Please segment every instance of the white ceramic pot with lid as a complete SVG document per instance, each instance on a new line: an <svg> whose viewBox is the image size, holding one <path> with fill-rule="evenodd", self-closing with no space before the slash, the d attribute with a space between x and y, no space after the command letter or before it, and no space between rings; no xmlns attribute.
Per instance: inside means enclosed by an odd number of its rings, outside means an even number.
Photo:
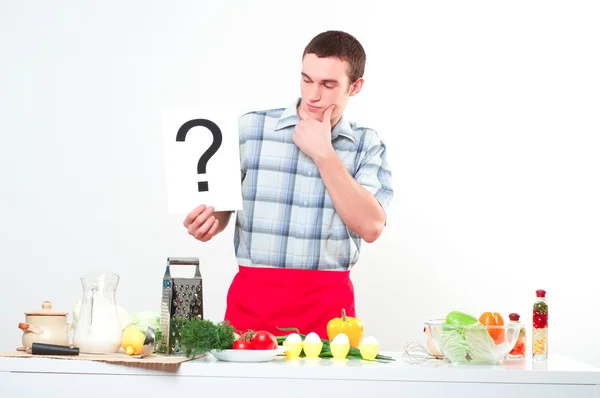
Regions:
<svg viewBox="0 0 600 398"><path fill-rule="evenodd" d="M25 312L26 317L24 323L19 323L18 327L23 331L22 342L24 348L30 348L34 342L41 343L64 345L69 345L69 332L72 328L71 324L67 322L67 312L58 312L52 310L52 303L45 300L42 304L42 309L37 311Z"/></svg>

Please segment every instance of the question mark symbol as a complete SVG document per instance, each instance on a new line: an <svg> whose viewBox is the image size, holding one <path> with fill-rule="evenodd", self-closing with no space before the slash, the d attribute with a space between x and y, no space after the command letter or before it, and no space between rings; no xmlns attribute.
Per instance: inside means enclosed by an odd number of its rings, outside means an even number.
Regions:
<svg viewBox="0 0 600 398"><path fill-rule="evenodd" d="M215 154L221 145L222 141L222 134L220 128L212 121L205 119L195 119L185 122L179 129L175 140L179 142L184 142L187 134L193 127L206 127L213 134L213 141L211 145L200 158L198 162L197 169L198 174L206 174L206 166L211 157ZM198 191L201 192L208 191L208 182L198 182Z"/></svg>

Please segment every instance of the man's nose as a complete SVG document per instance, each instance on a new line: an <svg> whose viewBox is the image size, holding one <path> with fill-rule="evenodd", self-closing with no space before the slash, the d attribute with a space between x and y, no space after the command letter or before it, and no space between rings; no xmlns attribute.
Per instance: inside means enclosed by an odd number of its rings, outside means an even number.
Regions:
<svg viewBox="0 0 600 398"><path fill-rule="evenodd" d="M309 99L314 102L318 102L320 100L321 94L321 90L318 84L313 84L310 91L309 95Z"/></svg>

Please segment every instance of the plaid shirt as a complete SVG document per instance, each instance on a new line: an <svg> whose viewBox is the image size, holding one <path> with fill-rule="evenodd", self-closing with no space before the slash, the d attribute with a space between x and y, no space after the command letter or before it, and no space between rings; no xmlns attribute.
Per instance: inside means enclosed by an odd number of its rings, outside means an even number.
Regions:
<svg viewBox="0 0 600 398"><path fill-rule="evenodd" d="M292 138L295 126L299 120L296 107L299 100L287 108L251 112L239 117L239 131L243 208L237 214L234 236L234 243L238 264L246 266L292 268L319 270L348 270L358 261L362 238L348 229L335 209L317 168L312 159L299 150ZM391 173L386 157L386 146L374 131L349 122L343 115L332 131L332 145L346 168L359 184L372 193L386 211L392 198Z"/></svg>

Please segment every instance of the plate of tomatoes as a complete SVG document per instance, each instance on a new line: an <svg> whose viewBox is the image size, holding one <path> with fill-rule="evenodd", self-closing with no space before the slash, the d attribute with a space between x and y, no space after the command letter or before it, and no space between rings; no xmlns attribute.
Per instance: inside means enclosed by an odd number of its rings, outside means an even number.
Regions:
<svg viewBox="0 0 600 398"><path fill-rule="evenodd" d="M256 332L249 332L245 333L236 339L233 344L231 349L217 350L212 350L209 352L219 360L231 362L267 362L272 360L281 354L285 353L288 347L279 346L276 337L268 331L258 331Z"/></svg>

